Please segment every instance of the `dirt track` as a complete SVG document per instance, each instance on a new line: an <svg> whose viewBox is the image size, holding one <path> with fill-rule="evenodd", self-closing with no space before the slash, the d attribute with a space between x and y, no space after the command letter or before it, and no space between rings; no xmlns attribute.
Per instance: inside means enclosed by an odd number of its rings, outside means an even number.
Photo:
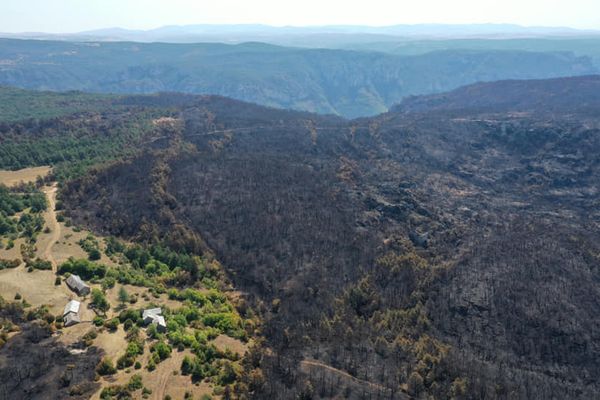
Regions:
<svg viewBox="0 0 600 400"><path fill-rule="evenodd" d="M53 186L45 188L44 191L48 200L48 207L46 223L51 232L50 233L50 237L46 245L41 254L43 258L51 262L53 271L56 272L57 268L57 263L52 253L52 247L60 239L61 229L60 225L57 221L55 208L56 204L56 199L57 187L55 183Z"/></svg>
<svg viewBox="0 0 600 400"><path fill-rule="evenodd" d="M371 389L379 391L383 393L388 393L389 389L381 385L371 382L360 379L355 377L344 371L333 367L316 360L310 359L306 359L300 362L303 369L313 368L317 368L325 370L348 380L359 386L365 386Z"/></svg>

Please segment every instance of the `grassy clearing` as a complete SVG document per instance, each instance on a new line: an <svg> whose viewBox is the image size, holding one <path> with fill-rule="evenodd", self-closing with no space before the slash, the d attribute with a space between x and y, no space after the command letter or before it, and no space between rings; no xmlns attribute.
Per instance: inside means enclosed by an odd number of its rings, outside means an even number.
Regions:
<svg viewBox="0 0 600 400"><path fill-rule="evenodd" d="M41 166L39 167L26 168L14 171L0 170L0 185L4 185L8 187L12 187L20 184L21 183L31 183L36 182L39 176L43 178L51 172L51 167L47 166Z"/></svg>

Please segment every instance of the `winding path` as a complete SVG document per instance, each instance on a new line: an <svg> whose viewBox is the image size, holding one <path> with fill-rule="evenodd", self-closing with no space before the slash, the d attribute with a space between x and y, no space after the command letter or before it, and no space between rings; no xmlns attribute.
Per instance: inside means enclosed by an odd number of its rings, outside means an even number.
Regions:
<svg viewBox="0 0 600 400"><path fill-rule="evenodd" d="M165 394L169 378L172 373L171 371L165 371L160 374L158 378L153 378L158 380L159 384L155 394L154 397L155 400L162 400L165 398Z"/></svg>

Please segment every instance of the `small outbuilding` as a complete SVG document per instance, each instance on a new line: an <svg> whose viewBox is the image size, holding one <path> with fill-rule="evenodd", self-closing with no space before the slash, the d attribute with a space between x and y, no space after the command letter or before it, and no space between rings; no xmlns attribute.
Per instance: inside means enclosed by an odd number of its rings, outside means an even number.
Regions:
<svg viewBox="0 0 600 400"><path fill-rule="evenodd" d="M145 325L149 324L157 318L155 317L162 315L162 309L160 308L150 308L152 309L147 309L143 311L142 318Z"/></svg>
<svg viewBox="0 0 600 400"><path fill-rule="evenodd" d="M164 318L161 314L162 312L161 308L154 308L150 309L147 309L143 311L142 317L144 324L148 325L152 324L156 326L158 332L166 332L167 328L166 323Z"/></svg>
<svg viewBox="0 0 600 400"><path fill-rule="evenodd" d="M78 300L72 300L67 303L64 309L63 314L63 322L65 327L71 326L81 322L79 315L79 312L81 304Z"/></svg>
<svg viewBox="0 0 600 400"><path fill-rule="evenodd" d="M72 274L66 281L68 287L80 296L84 296L90 293L90 287L77 275Z"/></svg>
<svg viewBox="0 0 600 400"><path fill-rule="evenodd" d="M68 327L77 324L81 322L80 318L78 314L72 314L72 313L63 317L63 323L65 327Z"/></svg>

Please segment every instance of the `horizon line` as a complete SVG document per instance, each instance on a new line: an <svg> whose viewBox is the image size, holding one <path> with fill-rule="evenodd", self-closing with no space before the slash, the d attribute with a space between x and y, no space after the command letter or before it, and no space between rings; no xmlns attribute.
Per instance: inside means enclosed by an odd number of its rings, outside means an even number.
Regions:
<svg viewBox="0 0 600 400"><path fill-rule="evenodd" d="M1 34L23 35L32 34L61 35L72 35L90 33L99 31L118 30L130 32L142 32L146 33L165 28L174 28L197 27L203 26L208 27L260 27L278 29L292 29L347 28L381 29L399 27L422 27L427 26L436 27L474 27L479 26L502 27L502 26L529 29L539 29L568 30L576 32L600 32L600 28L581 28L565 25L526 25L508 22L489 22L455 23L430 22L389 24L381 25L359 24L347 23L349 24L314 24L298 25L290 24L276 25L257 22L255 23L203 23L181 24L166 24L144 29L130 28L119 26L110 26L74 31L59 32L39 31L26 30L22 31L0 31Z"/></svg>

